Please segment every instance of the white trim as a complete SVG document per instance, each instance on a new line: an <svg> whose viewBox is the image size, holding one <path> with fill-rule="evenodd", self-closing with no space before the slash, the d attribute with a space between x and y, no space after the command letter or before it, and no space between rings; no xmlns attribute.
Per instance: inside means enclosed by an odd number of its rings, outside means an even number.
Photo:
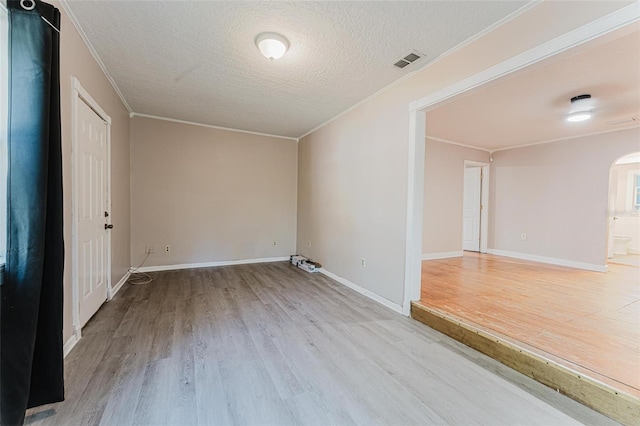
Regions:
<svg viewBox="0 0 640 426"><path fill-rule="evenodd" d="M106 136L107 151L106 158L107 207L110 213L111 211L111 118L84 88L75 76L71 76L72 131L71 140L72 201L72 322L76 337L79 341L81 334L80 314L79 310L80 302L78 275L78 235L76 210L79 194L76 172L78 162L76 156L78 152L76 132L77 122L78 102L83 102L91 108L106 124L107 131ZM107 232L106 242L107 246L107 301L111 290L111 232ZM109 223L114 218L110 217Z"/></svg>
<svg viewBox="0 0 640 426"><path fill-rule="evenodd" d="M424 212L424 187L425 165L425 152L426 140L424 136L426 125L426 113L417 111L410 111L409 128L410 139L416 143L409 143L408 150L407 213L406 219L404 284L403 299L403 314L409 317L411 308L411 300L420 300L421 286L421 260Z"/></svg>
<svg viewBox="0 0 640 426"><path fill-rule="evenodd" d="M502 77L548 58L627 25L640 19L640 10L636 1L631 4L592 22L555 38L549 41L504 61L459 82L415 101L410 104L410 110L427 110L433 108L439 103L488 83Z"/></svg>
<svg viewBox="0 0 640 426"><path fill-rule="evenodd" d="M431 260L442 259L462 257L464 253L462 250L460 251L445 252L433 253L426 253L422 254L422 260Z"/></svg>
<svg viewBox="0 0 640 426"><path fill-rule="evenodd" d="M299 138L278 135L256 132L238 129L224 127L201 123L182 120L158 116L146 114L142 114L133 112L130 114L130 118L137 117L173 122L183 124L203 127L233 132L242 133L275 138L290 140L298 142Z"/></svg>
<svg viewBox="0 0 640 426"><path fill-rule="evenodd" d="M617 132L639 128L640 124L636 124L630 126L582 134L568 136L552 139L532 142L530 143L509 146L500 148L490 149L466 144L459 142L427 135L425 139L459 146L472 149L488 152L488 153L492 154L496 152L521 148L557 142L567 141L575 139Z"/></svg>
<svg viewBox="0 0 640 426"><path fill-rule="evenodd" d="M490 249L486 252L493 255L543 263L574 268L598 272L607 272L607 266L568 260L564 259L541 256L524 253L494 249Z"/></svg>
<svg viewBox="0 0 640 426"><path fill-rule="evenodd" d="M640 128L640 124L637 125L607 130L583 134L569 136L553 139L529 143L520 145L516 145L507 147L494 149L491 153L508 150L540 145L556 142L570 141L570 140L605 134L618 132Z"/></svg>
<svg viewBox="0 0 640 426"><path fill-rule="evenodd" d="M182 264L164 265L141 267L136 270L140 272L152 272L200 268L247 264L265 263L287 261L291 258L287 257L260 258L254 259L234 260L209 262Z"/></svg>
<svg viewBox="0 0 640 426"><path fill-rule="evenodd" d="M71 156L72 190L72 207L71 211L72 219L72 258L71 262L72 286L72 324L75 330L80 328L79 301L78 266L77 240L78 238L76 206L79 195L78 185L74 176L76 172L77 166L76 151L77 153L76 143L77 145L76 137L77 117L79 94L78 88L76 86L76 78L72 76L72 95L71 140Z"/></svg>
<svg viewBox="0 0 640 426"><path fill-rule="evenodd" d="M301 139L329 124L396 86L405 80L412 77L428 67L434 65L457 51L490 33L505 24L530 10L542 2L544 0L532 0L524 6L467 39L432 59L427 61L421 66L410 72L357 103L315 127L297 138Z"/></svg>
<svg viewBox="0 0 640 426"><path fill-rule="evenodd" d="M116 83L108 71L105 65L102 61L80 24L78 20L68 5L66 0L59 0L59 3L78 33L91 54L106 78L114 90L129 113L133 112L132 110Z"/></svg>
<svg viewBox="0 0 640 426"><path fill-rule="evenodd" d="M74 98L77 96L84 100L87 105L92 109L109 125L111 125L112 121L110 116L102 109L98 103L84 88L77 77L71 75L71 81L72 91L78 92L73 94Z"/></svg>
<svg viewBox="0 0 640 426"><path fill-rule="evenodd" d="M489 153L490 155L493 151L489 149L484 148L465 144L453 141L447 139L439 138L431 136L426 136L426 139L453 145L460 146L466 148L483 151Z"/></svg>
<svg viewBox="0 0 640 426"><path fill-rule="evenodd" d="M401 306L366 289L352 282L329 271L323 268L319 268L319 272L326 276L351 289L386 307L400 314L404 315L402 306Z"/></svg>
<svg viewBox="0 0 640 426"><path fill-rule="evenodd" d="M109 288L108 293L108 301L113 299L113 298L126 282L127 282L131 275L131 271L128 271L118 282L113 288Z"/></svg>
<svg viewBox="0 0 640 426"><path fill-rule="evenodd" d="M451 48L435 58L435 60L424 66L420 69L426 68L426 65L430 65L447 57L480 39L518 17L522 15L541 4L545 0L529 0L529 2L520 8L467 39Z"/></svg>
<svg viewBox="0 0 640 426"><path fill-rule="evenodd" d="M627 175L626 192L624 198L625 211L632 212L637 214L637 210L634 209L635 201L635 191L636 187L635 182L636 181L635 176L640 174L640 169L627 170Z"/></svg>
<svg viewBox="0 0 640 426"><path fill-rule="evenodd" d="M424 180L424 164L416 161L416 150L424 147L426 131L424 121L417 118L426 116L425 112L444 101L569 49L627 25L640 19L640 11L637 1L612 13L553 39L534 48L515 56L470 77L420 99L415 100L409 104L409 121L410 125L408 155L409 166L408 171L406 239L404 290L403 313L409 314L411 300L419 300L421 279L416 261L420 259L421 249L421 235L422 225L415 222L416 210L419 210L419 216L423 216L423 189L414 185L420 179ZM596 267L601 271L603 267L599 265L581 264L585 266Z"/></svg>
<svg viewBox="0 0 640 426"><path fill-rule="evenodd" d="M63 356L65 359L70 352L75 346L78 342L78 338L75 333L71 335L71 337L64 343L63 350Z"/></svg>
<svg viewBox="0 0 640 426"><path fill-rule="evenodd" d="M344 116L389 90L409 78L413 76L424 68L420 68L407 74L383 88L336 115L315 127L298 137L298 141L322 128L334 121ZM425 67L436 62L436 61L426 62Z"/></svg>

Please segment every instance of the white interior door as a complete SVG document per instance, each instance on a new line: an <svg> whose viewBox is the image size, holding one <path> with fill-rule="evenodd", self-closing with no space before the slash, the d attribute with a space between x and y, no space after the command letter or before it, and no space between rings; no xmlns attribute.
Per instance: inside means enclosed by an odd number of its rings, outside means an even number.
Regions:
<svg viewBox="0 0 640 426"><path fill-rule="evenodd" d="M79 312L80 326L84 326L97 311L107 298L108 254L108 246L107 229L105 228L108 198L107 177L107 124L84 102L78 101L76 122L76 140L77 146L75 174L77 189L76 212L77 228L77 278L79 293Z"/></svg>
<svg viewBox="0 0 640 426"><path fill-rule="evenodd" d="M480 228L481 206L481 190L482 186L481 173L481 167L471 167L465 168L464 181L463 216L463 250L472 251L480 251Z"/></svg>

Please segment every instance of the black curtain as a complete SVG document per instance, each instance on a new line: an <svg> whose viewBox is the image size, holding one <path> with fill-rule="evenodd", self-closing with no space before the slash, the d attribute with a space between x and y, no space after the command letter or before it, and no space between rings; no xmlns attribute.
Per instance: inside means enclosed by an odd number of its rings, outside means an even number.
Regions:
<svg viewBox="0 0 640 426"><path fill-rule="evenodd" d="M63 266L64 261L59 69L59 34L53 27L59 28L60 12L49 4L35 0L8 0L9 22L9 96L7 248L4 283L0 288L1 301L0 310L0 424L5 425L23 424L26 408L64 400L62 350Z"/></svg>

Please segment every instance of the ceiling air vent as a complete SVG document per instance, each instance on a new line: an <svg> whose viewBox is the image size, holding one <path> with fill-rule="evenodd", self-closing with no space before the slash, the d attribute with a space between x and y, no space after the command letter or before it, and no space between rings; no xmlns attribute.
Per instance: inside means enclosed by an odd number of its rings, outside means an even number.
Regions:
<svg viewBox="0 0 640 426"><path fill-rule="evenodd" d="M393 64L395 66L402 69L403 68L407 66L424 57L424 54L414 50Z"/></svg>
<svg viewBox="0 0 640 426"><path fill-rule="evenodd" d="M623 118L605 122L609 125L614 125L629 124L633 124L638 122L638 118L634 117L630 117L626 118Z"/></svg>

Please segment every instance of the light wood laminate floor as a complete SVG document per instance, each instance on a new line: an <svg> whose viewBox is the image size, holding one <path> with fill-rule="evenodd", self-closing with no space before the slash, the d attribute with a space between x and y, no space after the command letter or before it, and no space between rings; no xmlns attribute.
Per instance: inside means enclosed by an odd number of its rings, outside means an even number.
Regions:
<svg viewBox="0 0 640 426"><path fill-rule="evenodd" d="M640 269L627 265L609 264L609 272L603 273L526 261L491 255L466 252L463 257L437 260L423 261L421 304L455 316L479 327L506 337L575 370L634 396L640 397Z"/></svg>
<svg viewBox="0 0 640 426"><path fill-rule="evenodd" d="M320 425L383 424L474 424L507 425L613 424L611 420L469 348L413 320L393 312L322 275L308 273L282 262L154 273L155 281L145 286L126 285L111 302L106 303L83 330L83 337L65 360L66 401L29 410L26 424L93 424L116 425L143 424L203 425L218 424Z"/></svg>

